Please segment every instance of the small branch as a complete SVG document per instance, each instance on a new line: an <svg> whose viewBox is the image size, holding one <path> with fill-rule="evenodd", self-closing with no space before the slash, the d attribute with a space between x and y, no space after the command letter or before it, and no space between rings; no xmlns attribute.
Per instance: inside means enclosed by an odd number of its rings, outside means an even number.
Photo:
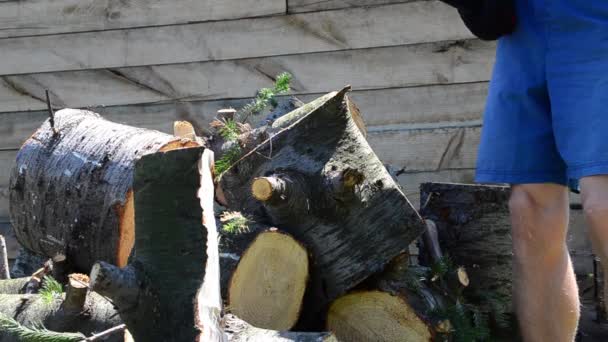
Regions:
<svg viewBox="0 0 608 342"><path fill-rule="evenodd" d="M55 135L59 133L58 132L55 127L55 123L54 112L51 103L48 89L45 89L45 93L46 97L47 107L49 114L49 119L50 125Z"/></svg>
<svg viewBox="0 0 608 342"><path fill-rule="evenodd" d="M105 262L99 262L93 266L90 275L90 288L103 296L110 297L120 310L126 310L136 305L139 292L139 286L136 273L132 267L128 266L122 269Z"/></svg>
<svg viewBox="0 0 608 342"><path fill-rule="evenodd" d="M83 310L88 290L86 283L88 283L88 276L81 274L72 274L68 277L69 279L66 290L66 296L63 305L66 310L76 312L80 312Z"/></svg>
<svg viewBox="0 0 608 342"><path fill-rule="evenodd" d="M10 279L9 265L8 260L7 254L6 243L4 238L1 234L0 237L0 279Z"/></svg>
<svg viewBox="0 0 608 342"><path fill-rule="evenodd" d="M93 335L81 341L86 341L86 342L90 341L94 341L100 338L105 337L111 334L122 331L126 329L126 325L124 324L120 324L122 325L119 325L99 333Z"/></svg>

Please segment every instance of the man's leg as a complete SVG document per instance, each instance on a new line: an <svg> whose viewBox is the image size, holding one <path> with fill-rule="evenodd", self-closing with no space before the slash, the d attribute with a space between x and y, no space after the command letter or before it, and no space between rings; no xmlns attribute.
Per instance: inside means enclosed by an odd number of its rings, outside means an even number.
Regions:
<svg viewBox="0 0 608 342"><path fill-rule="evenodd" d="M604 276L608 276L608 176L594 176L582 178L580 183L581 187L583 207L584 207L586 220L589 227L589 234L595 254L600 258ZM604 297L608 292L608 282L604 281Z"/></svg>
<svg viewBox="0 0 608 342"><path fill-rule="evenodd" d="M569 212L568 190L564 186L553 184L526 184L513 186L510 204L514 257L514 293L515 307L524 340L528 342L570 342L574 340L579 317L579 309L578 288L566 244Z"/></svg>

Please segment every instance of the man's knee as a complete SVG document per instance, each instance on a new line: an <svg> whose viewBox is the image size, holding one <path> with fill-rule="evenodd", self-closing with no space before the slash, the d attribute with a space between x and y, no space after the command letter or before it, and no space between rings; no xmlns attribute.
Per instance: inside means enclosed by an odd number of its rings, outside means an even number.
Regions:
<svg viewBox="0 0 608 342"><path fill-rule="evenodd" d="M566 239L568 215L568 195L566 187L550 184L533 184L529 185L517 185L513 187L509 205L511 214L513 245L516 258L528 258L533 256L554 257L562 255Z"/></svg>
<svg viewBox="0 0 608 342"><path fill-rule="evenodd" d="M595 177L584 178L581 180L582 200L583 207L586 219L590 223L591 229L608 226L608 177L604 176L593 176Z"/></svg>

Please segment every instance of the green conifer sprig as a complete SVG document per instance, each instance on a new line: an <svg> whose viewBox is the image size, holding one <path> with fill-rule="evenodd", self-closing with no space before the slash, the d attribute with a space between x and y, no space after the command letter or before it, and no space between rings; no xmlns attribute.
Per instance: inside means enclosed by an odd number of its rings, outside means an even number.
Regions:
<svg viewBox="0 0 608 342"><path fill-rule="evenodd" d="M12 318L3 314L0 314L0 331L7 332L17 337L21 342L71 342L82 341L87 337L82 334L78 333L60 333L47 330L42 327L38 327L30 328L22 325Z"/></svg>

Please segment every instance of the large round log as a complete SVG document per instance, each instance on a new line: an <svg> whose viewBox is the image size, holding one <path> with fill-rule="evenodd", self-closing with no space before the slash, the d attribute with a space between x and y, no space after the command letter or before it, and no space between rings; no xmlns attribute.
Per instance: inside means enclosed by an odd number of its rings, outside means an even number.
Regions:
<svg viewBox="0 0 608 342"><path fill-rule="evenodd" d="M448 341L453 327L445 312L452 302L448 295L453 290L441 286L446 276L435 277L431 269L419 266L409 266L409 253L403 253L392 260L383 272L372 276L354 291L338 299L331 304L327 316L327 326L340 340L349 341L431 341ZM459 284L457 291L464 286Z"/></svg>
<svg viewBox="0 0 608 342"><path fill-rule="evenodd" d="M231 312L255 326L261 328L275 330L289 330L295 325L299 318L309 273L308 255L306 249L297 241L290 236L275 229L271 229L260 233L243 254L238 265L231 278L228 291L228 306Z"/></svg>
<svg viewBox="0 0 608 342"><path fill-rule="evenodd" d="M310 320L310 324L304 322L300 327L319 325L319 320L330 301L344 294L374 273L381 271L391 259L400 254L424 229L424 223L368 144L352 113L354 107L344 98L349 88L340 91L330 93L279 118L272 124L270 137L244 156L221 175L219 183L229 208L246 213L287 231L309 248L312 256L311 285L303 320Z"/></svg>
<svg viewBox="0 0 608 342"><path fill-rule="evenodd" d="M50 257L60 254L65 255L76 271L88 272L95 261L102 260L121 266L126 265L134 241L133 230L134 215L132 186L134 162L144 155L159 151L164 151L199 144L156 131L122 125L105 120L95 113L82 110L64 109L55 113L54 129L48 120L24 143L17 155L17 159L10 178L10 216L17 238L21 245L32 251Z"/></svg>

